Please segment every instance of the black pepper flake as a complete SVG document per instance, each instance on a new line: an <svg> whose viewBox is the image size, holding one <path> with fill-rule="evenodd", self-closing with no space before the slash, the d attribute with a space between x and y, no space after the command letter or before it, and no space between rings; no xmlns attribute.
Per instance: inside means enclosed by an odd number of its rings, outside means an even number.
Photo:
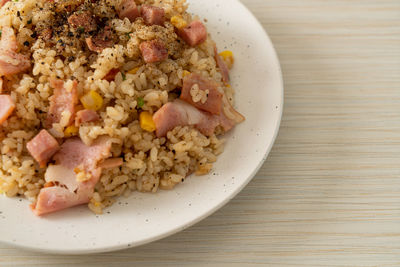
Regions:
<svg viewBox="0 0 400 267"><path fill-rule="evenodd" d="M37 33L35 32L29 36L32 38L36 38L37 37Z"/></svg>
<svg viewBox="0 0 400 267"><path fill-rule="evenodd" d="M25 41L23 44L26 46L29 46L30 45L29 41Z"/></svg>
<svg viewBox="0 0 400 267"><path fill-rule="evenodd" d="M69 37L73 37L75 35L71 32L68 32L67 36Z"/></svg>
<svg viewBox="0 0 400 267"><path fill-rule="evenodd" d="M32 19L29 19L27 22L28 25L32 24Z"/></svg>
<svg viewBox="0 0 400 267"><path fill-rule="evenodd" d="M21 16L20 11L17 11L17 16L20 17Z"/></svg>
<svg viewBox="0 0 400 267"><path fill-rule="evenodd" d="M73 56L69 56L68 59L69 62L71 62L75 60L75 57Z"/></svg>

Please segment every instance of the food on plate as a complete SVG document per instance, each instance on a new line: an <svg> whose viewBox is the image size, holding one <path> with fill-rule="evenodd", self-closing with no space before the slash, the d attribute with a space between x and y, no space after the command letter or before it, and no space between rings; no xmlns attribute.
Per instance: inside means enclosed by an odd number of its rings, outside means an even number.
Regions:
<svg viewBox="0 0 400 267"><path fill-rule="evenodd" d="M229 84L229 69L233 67L234 57L231 51L218 52L216 44L208 33L204 22L187 12L188 4L183 0L20 0L1 2L0 21L0 192L9 197L20 196L31 200L31 210L39 216L86 203L93 212L100 213L120 196L126 196L134 191L155 193L160 189L169 190L181 183L191 174L202 175L209 173L223 149L224 142L223 135L245 119L233 106L234 90Z"/></svg>

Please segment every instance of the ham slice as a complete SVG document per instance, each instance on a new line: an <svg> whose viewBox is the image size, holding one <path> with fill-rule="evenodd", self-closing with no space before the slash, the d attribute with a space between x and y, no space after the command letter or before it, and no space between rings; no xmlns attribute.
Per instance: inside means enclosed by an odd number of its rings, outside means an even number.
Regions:
<svg viewBox="0 0 400 267"><path fill-rule="evenodd" d="M88 203L101 174L101 168L98 163L109 157L112 143L111 139L107 137L101 137L95 140L91 146L86 146L79 138L75 137L67 140L61 147L58 153L54 155L57 165L48 167L45 176L46 181L51 183L52 186L48 187L42 188L38 196L36 203L31 206L34 213L39 216L83 204ZM90 179L83 182L77 181L75 173L76 168L90 175Z"/></svg>
<svg viewBox="0 0 400 267"><path fill-rule="evenodd" d="M56 139L45 130L43 129L32 140L27 143L27 149L32 156L39 164L41 168L44 168L53 155L58 151L59 147L59 145Z"/></svg>
<svg viewBox="0 0 400 267"><path fill-rule="evenodd" d="M51 129L53 123L59 123L61 119L63 111L67 111L70 112L70 116L69 120L68 125L71 125L74 121L74 117L76 110L76 106L78 102L78 97L77 86L78 84L76 80L73 81L72 86L69 91L65 88L63 80L51 79L50 84L54 89L53 96L50 97L50 104L49 111L47 115L46 126Z"/></svg>
<svg viewBox="0 0 400 267"><path fill-rule="evenodd" d="M10 115L11 115L15 108L15 106L14 102L11 97L12 96L6 95L0 95L0 125L7 120Z"/></svg>
<svg viewBox="0 0 400 267"><path fill-rule="evenodd" d="M163 8L147 5L142 5L141 8L141 15L146 25L158 25L163 26L165 21L165 12Z"/></svg>
<svg viewBox="0 0 400 267"><path fill-rule="evenodd" d="M201 110L209 112L213 114L218 115L221 113L223 92L222 94L218 89L219 85L215 82L211 80L206 79L200 75L194 73L184 77L182 90L180 98L181 99ZM199 89L204 91L209 90L208 96L206 102L202 103L201 101L195 102L192 100L191 90L194 85L197 85Z"/></svg>
<svg viewBox="0 0 400 267"><path fill-rule="evenodd" d="M75 126L78 127L83 123L99 121L100 117L95 110L90 110L84 109L86 110L81 110L76 113L75 122Z"/></svg>
<svg viewBox="0 0 400 267"><path fill-rule="evenodd" d="M222 75L222 80L224 83L228 83L230 79L229 74L229 69L227 65L220 55L218 53L216 45L214 47L215 59L218 67Z"/></svg>
<svg viewBox="0 0 400 267"><path fill-rule="evenodd" d="M128 18L131 22L134 22L136 18L140 16L140 13L138 8L134 0L122 0L121 4L117 11L120 19Z"/></svg>
<svg viewBox="0 0 400 267"><path fill-rule="evenodd" d="M53 187L42 188L38 196L36 203L31 205L31 208L35 215L40 216L75 206L81 205L89 202L89 194L84 191L80 191L79 194L73 192L63 187L55 186L51 186Z"/></svg>
<svg viewBox="0 0 400 267"><path fill-rule="evenodd" d="M183 101L179 100L175 100L174 102L170 102L161 107L153 116L154 121L156 126L156 133L157 137L161 137L166 135L170 131L179 126L194 125L200 131L204 134L209 136L214 132L215 128L219 123L218 119L210 114L199 110L191 105Z"/></svg>
<svg viewBox="0 0 400 267"><path fill-rule="evenodd" d="M197 20L192 22L189 25L184 28L177 31L178 36L182 38L187 44L193 47L198 45L206 41L207 37L207 30L203 23Z"/></svg>
<svg viewBox="0 0 400 267"><path fill-rule="evenodd" d="M141 43L139 47L141 51L143 58L146 63L153 63L162 61L168 58L168 51L165 46L165 44L161 41L157 39L154 40Z"/></svg>
<svg viewBox="0 0 400 267"><path fill-rule="evenodd" d="M242 122L246 119L233 108L224 95L223 100L224 105L221 114L217 115L214 115L208 112L204 112L185 102L180 100L176 100L168 103L163 106L153 115L153 119L156 126L156 136L161 137L166 136L167 133L178 126L193 126L206 136L210 136L214 133L216 126L221 126L224 131L227 132L233 128L237 124Z"/></svg>
<svg viewBox="0 0 400 267"><path fill-rule="evenodd" d="M0 45L0 76L8 75L12 75L20 73L30 68L30 61L28 56L17 53L18 46L14 32L12 28L7 27L3 27L1 36Z"/></svg>

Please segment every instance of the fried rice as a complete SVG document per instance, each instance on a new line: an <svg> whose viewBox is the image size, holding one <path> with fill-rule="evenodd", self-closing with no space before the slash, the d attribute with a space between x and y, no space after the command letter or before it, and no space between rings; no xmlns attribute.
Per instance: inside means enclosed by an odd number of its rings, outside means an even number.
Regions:
<svg viewBox="0 0 400 267"><path fill-rule="evenodd" d="M205 175L211 171L218 155L223 152L225 128L215 124L210 134L206 134L193 123L181 123L160 137L154 126L154 114L167 104L173 103L180 97L185 77L194 73L217 85L226 102L222 109L228 119L230 115L226 107L233 103L234 91L224 77L223 67L218 64L216 45L209 34L201 43L191 46L179 30L201 19L187 12L188 5L185 0L137 0L132 3L142 10L150 5L152 12L163 12L163 21L157 22L160 17L153 17L153 23L141 13L135 18L121 15L122 0L14 0L6 2L0 10L0 27L4 38L6 29L13 29L18 47L13 53L29 58L30 66L15 74L2 74L0 94L10 96L15 106L12 112L0 126L0 192L9 197L22 196L31 201L34 209L41 191L47 187L67 186L52 182L45 178L47 167L59 163L53 157L43 164L39 162L27 144L44 129L61 145L71 138L78 139L89 148L101 137L108 137L112 143L107 157L121 162L110 168L104 167L85 203L94 212L100 214L120 196L128 196L135 191L156 193L159 189L170 190L182 183L192 174ZM74 111L87 109L84 96L100 105L94 108L96 118L76 124L73 118L77 113L71 112L66 108L59 112L57 119L49 120L56 91L55 81L60 81L66 93L76 89L78 99L74 105ZM210 91L202 89L196 84L190 88L191 103L196 109L209 101ZM157 40L164 45L163 50L152 50L146 55L142 43L153 45L152 40ZM97 20L95 24L79 26L81 15L88 14ZM85 178L85 172L75 167L76 179L83 183L92 177ZM2 61L13 64L6 60L0 44L0 70ZM199 114L213 116L200 108ZM233 57L227 57L226 64L231 65Z"/></svg>

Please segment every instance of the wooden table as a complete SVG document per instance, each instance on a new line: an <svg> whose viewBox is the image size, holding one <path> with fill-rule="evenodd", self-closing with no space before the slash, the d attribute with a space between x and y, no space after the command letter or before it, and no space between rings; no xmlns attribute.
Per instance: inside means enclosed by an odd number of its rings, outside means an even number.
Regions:
<svg viewBox="0 0 400 267"><path fill-rule="evenodd" d="M157 265L200 264L246 266L252 264L314 266L400 266L400 0L243 0L263 24L274 42L281 61L285 84L285 107L281 130L275 146L268 160L256 177L242 193L220 211L190 229L163 240L134 249L92 256L58 256L38 254L0 245L0 265L43 266L69 265L94 266L129 265L135 263Z"/></svg>

